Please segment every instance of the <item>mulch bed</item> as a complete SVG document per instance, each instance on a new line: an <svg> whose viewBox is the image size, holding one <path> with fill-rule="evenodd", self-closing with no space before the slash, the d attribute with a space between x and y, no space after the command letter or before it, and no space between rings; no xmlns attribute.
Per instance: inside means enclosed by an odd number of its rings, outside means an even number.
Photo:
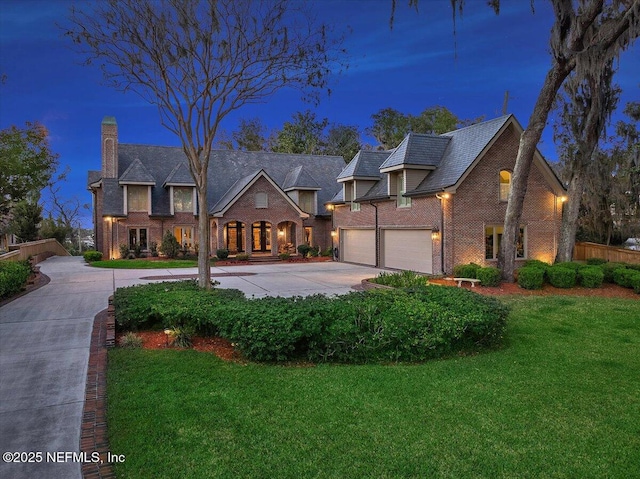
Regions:
<svg viewBox="0 0 640 479"><path fill-rule="evenodd" d="M519 287L517 283L503 283L497 287L491 287L477 286L472 288L469 284L463 284L463 288L482 294L495 296L506 295L539 296L549 296L554 295L571 296L617 298L640 300L640 295L636 294L633 289L626 288L613 284L604 284L599 288L592 288L576 287L567 289L554 287L546 283L541 290L529 290ZM430 283L456 287L453 281L441 279L428 280Z"/></svg>

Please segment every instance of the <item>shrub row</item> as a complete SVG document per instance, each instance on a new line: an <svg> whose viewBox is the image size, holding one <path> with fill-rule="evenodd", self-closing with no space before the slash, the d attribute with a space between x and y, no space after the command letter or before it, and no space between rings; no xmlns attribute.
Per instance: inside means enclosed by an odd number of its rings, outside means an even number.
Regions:
<svg viewBox="0 0 640 479"><path fill-rule="evenodd" d="M498 286L501 281L501 275L500 270L494 267L481 267L480 265L473 263L456 265L453 270L454 277L477 279L479 279L482 286Z"/></svg>
<svg viewBox="0 0 640 479"><path fill-rule="evenodd" d="M4 299L12 296L22 291L31 273L31 267L28 261L2 261L0 264L0 299Z"/></svg>
<svg viewBox="0 0 640 479"><path fill-rule="evenodd" d="M217 334L232 341L248 359L259 361L286 361L303 359L318 362L360 363L398 361L420 361L462 351L472 351L499 344L503 335L508 309L494 298L484 297L463 289L425 285L406 290L355 292L331 298L320 295L306 297L246 299L239 291L218 289L209 292L198 289L194 281L143 285L119 289L115 293L116 320L119 328L132 330L151 327L191 328L201 334Z"/></svg>
<svg viewBox="0 0 640 479"><path fill-rule="evenodd" d="M576 262L564 262L553 265L536 260L532 260L525 262L524 266L518 270L518 284L524 289L541 289L545 281L558 288L572 288L577 284L589 288L598 288L604 283L614 283L624 287L634 288L636 292L640 293L640 285L636 289L636 284L640 283L640 265L631 265L623 263L608 263L596 258L596 261L589 261L585 264Z"/></svg>

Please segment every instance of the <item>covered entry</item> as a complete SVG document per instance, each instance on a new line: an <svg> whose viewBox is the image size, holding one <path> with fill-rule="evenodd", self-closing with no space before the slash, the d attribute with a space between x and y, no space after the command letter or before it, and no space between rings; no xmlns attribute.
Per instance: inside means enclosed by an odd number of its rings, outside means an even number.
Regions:
<svg viewBox="0 0 640 479"><path fill-rule="evenodd" d="M342 261L374 266L376 263L376 252L375 229L342 229L340 233L340 242Z"/></svg>
<svg viewBox="0 0 640 479"><path fill-rule="evenodd" d="M382 265L387 268L399 269L431 274L433 272L432 261L432 240L431 235L432 231L427 229L385 229L382 234L383 250Z"/></svg>

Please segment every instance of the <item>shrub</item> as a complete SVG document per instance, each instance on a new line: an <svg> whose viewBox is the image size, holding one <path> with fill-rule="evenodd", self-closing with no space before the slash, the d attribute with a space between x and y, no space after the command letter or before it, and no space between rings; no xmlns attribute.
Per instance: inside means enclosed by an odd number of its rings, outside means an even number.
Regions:
<svg viewBox="0 0 640 479"><path fill-rule="evenodd" d="M632 287L632 277L638 274L638 272L634 270L626 268L619 268L614 270L613 274L614 282L620 286L628 288Z"/></svg>
<svg viewBox="0 0 640 479"><path fill-rule="evenodd" d="M152 257L159 257L158 248L157 242L151 242L150 245L150 252Z"/></svg>
<svg viewBox="0 0 640 479"><path fill-rule="evenodd" d="M601 266L603 270L604 276L604 283L615 283L614 275L614 271L618 269L626 269L626 265L623 263L616 263L608 262Z"/></svg>
<svg viewBox="0 0 640 479"><path fill-rule="evenodd" d="M600 266L588 266L581 269L579 276L580 282L582 286L589 288L598 288L602 285L604 277L604 272Z"/></svg>
<svg viewBox="0 0 640 479"><path fill-rule="evenodd" d="M320 254L323 257L329 257L333 256L333 248L332 246L328 246L326 249L321 251Z"/></svg>
<svg viewBox="0 0 640 479"><path fill-rule="evenodd" d="M633 288L635 293L640 294L640 272L636 272L636 274L632 275L630 283L632 288Z"/></svg>
<svg viewBox="0 0 640 479"><path fill-rule="evenodd" d="M124 244L122 244L119 246L119 250L120 258L123 259L127 259L129 256L129 249L128 245Z"/></svg>
<svg viewBox="0 0 640 479"><path fill-rule="evenodd" d="M291 255L289 253L285 252L282 253L278 253L280 254L278 255L281 261L282 259L283 261L289 259Z"/></svg>
<svg viewBox="0 0 640 479"><path fill-rule="evenodd" d="M582 268L586 267L586 264L572 261L573 262L560 262L553 265L555 266L562 267L567 269L571 269L578 273Z"/></svg>
<svg viewBox="0 0 640 479"><path fill-rule="evenodd" d="M540 260L532 259L534 260L528 260L524 262L523 267L536 267L542 269L546 271L547 268L551 266L549 263L544 262Z"/></svg>
<svg viewBox="0 0 640 479"><path fill-rule="evenodd" d="M93 250L88 250L83 254L84 260L88 263L90 263L94 261L98 261L102 260L103 255L101 252Z"/></svg>
<svg viewBox="0 0 640 479"><path fill-rule="evenodd" d="M547 270L547 275L552 286L559 288L573 288L576 284L577 274L574 268L565 266L560 264L549 267Z"/></svg>
<svg viewBox="0 0 640 479"><path fill-rule="evenodd" d="M218 249L216 250L216 254L217 258L221 260L225 260L228 258L229 254L229 251L230 250L222 248L224 249Z"/></svg>
<svg viewBox="0 0 640 479"><path fill-rule="evenodd" d="M167 258L172 259L176 259L180 251L180 245L176 238L170 230L167 230L164 235L161 242L160 250Z"/></svg>
<svg viewBox="0 0 640 479"><path fill-rule="evenodd" d="M589 258L586 260L586 264L592 266L598 266L607 263L607 260L606 260L602 258Z"/></svg>
<svg viewBox="0 0 640 479"><path fill-rule="evenodd" d="M32 271L28 261L2 261L0 264L0 299L8 298L22 291Z"/></svg>
<svg viewBox="0 0 640 479"><path fill-rule="evenodd" d="M306 244L302 244L298 246L297 249L298 252L301 256L306 257L309 252L311 249L312 248L308 245Z"/></svg>
<svg viewBox="0 0 640 479"><path fill-rule="evenodd" d="M499 286L501 282L501 274L500 270L494 267L484 267L477 270L477 279L479 279L482 286Z"/></svg>
<svg viewBox="0 0 640 479"><path fill-rule="evenodd" d="M468 264L458 265L454 267L453 271L454 277L472 278L471 279L477 278L477 270L481 267L473 262Z"/></svg>
<svg viewBox="0 0 640 479"><path fill-rule="evenodd" d="M239 261L248 261L250 256L248 253L239 253L237 254L236 255L236 260Z"/></svg>
<svg viewBox="0 0 640 479"><path fill-rule="evenodd" d="M171 345L180 348L191 348L193 345L192 338L195 333L194 327L189 325L180 325L172 327L164 331L169 331L168 335L171 339Z"/></svg>
<svg viewBox="0 0 640 479"><path fill-rule="evenodd" d="M518 285L524 289L532 290L537 289L541 289L543 285L545 272L542 268L535 266L524 266L518 270Z"/></svg>
<svg viewBox="0 0 640 479"><path fill-rule="evenodd" d="M403 271L390 273L382 272L371 281L375 283L396 288L411 288L419 286L424 286L427 282L426 277L415 272L414 271Z"/></svg>
<svg viewBox="0 0 640 479"><path fill-rule="evenodd" d="M136 334L132 332L128 332L121 337L118 343L120 347L125 348L132 349L141 348L143 344L142 338Z"/></svg>

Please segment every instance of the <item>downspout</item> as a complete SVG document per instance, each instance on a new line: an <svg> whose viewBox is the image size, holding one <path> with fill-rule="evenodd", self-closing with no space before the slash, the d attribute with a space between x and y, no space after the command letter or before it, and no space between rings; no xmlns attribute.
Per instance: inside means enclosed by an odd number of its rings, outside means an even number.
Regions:
<svg viewBox="0 0 640 479"><path fill-rule="evenodd" d="M375 267L378 268L379 266L379 241L378 218L378 210L377 205L376 205L371 201L369 201L369 205L373 207L375 210L375 250L376 254L375 259Z"/></svg>

